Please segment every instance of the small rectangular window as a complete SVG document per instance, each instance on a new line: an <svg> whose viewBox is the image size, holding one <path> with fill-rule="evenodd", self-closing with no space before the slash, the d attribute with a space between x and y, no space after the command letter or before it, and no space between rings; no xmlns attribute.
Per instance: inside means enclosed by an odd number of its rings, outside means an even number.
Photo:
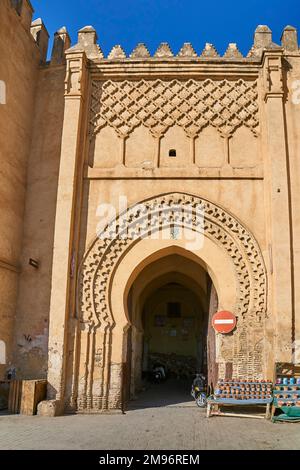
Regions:
<svg viewBox="0 0 300 470"><path fill-rule="evenodd" d="M167 308L167 313L169 318L181 318L181 304L176 302L177 303L171 302L173 303L168 303Z"/></svg>

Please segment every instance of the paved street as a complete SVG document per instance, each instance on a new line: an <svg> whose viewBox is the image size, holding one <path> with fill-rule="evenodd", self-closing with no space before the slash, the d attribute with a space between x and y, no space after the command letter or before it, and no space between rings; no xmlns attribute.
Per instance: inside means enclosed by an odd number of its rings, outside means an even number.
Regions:
<svg viewBox="0 0 300 470"><path fill-rule="evenodd" d="M0 416L0 449L29 449L42 450L47 449L130 450L134 449L157 450L248 449L300 449L300 424L273 424L267 421L244 418L214 417L208 420L205 416L205 412L197 408L189 399L188 393L179 387L172 391L164 386L160 387L154 386L143 394L138 400L132 403L131 408L126 415L117 415L69 416L52 419L34 417L30 418L17 416Z"/></svg>

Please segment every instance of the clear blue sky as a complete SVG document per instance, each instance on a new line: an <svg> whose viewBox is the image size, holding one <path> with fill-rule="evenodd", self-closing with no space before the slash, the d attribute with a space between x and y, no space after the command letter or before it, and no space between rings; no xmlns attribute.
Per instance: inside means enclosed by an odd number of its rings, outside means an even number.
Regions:
<svg viewBox="0 0 300 470"><path fill-rule="evenodd" d="M161 42L169 42L174 52L178 52L183 42L192 42L197 52L201 52L206 42L212 42L222 54L230 42L237 42L241 51L246 55L252 44L254 30L258 24L266 24L273 30L273 41L279 43L281 32L288 23L298 28L300 37L300 0L243 0L237 1L223 0L82 0L31 0L35 10L34 18L42 17L51 36L62 26L66 26L72 38L72 44L76 43L78 30L84 26L91 25L95 27L99 37L98 41L106 55L115 44L121 44L127 53L131 52L137 43L145 41L152 54Z"/></svg>

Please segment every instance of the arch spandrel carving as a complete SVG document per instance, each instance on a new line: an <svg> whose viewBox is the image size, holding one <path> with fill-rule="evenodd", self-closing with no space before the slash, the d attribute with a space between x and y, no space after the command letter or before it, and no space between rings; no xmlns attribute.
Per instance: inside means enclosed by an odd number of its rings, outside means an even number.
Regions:
<svg viewBox="0 0 300 470"><path fill-rule="evenodd" d="M107 227L106 231L107 237L100 237L96 239L86 253L79 273L78 304L80 315L80 321L86 334L93 336L101 334L105 343L101 360L97 366L103 370L109 366L110 348L112 333L115 326L114 316L110 306L110 295L109 291L110 281L119 262L126 252L142 238L153 232L153 225L158 232L173 225L192 226L194 231L199 230L225 251L232 261L237 282L237 287L235 312L239 320L239 328L234 336L247 335L246 328L254 328L262 332L266 316L267 296L267 274L262 254L257 242L253 236L240 221L231 214L215 204L197 196L178 193L171 193L152 198L132 207L122 214ZM239 365L240 347L235 345L232 354L235 358L236 364L235 371L237 375L247 368L247 361ZM196 211L199 206L204 210L205 217L203 227L199 229L195 224L196 219ZM179 224L174 208L180 206L189 207ZM249 347L253 346L255 361L259 361L257 354L261 358L260 349L255 346L260 338L256 338L255 344L247 343ZM112 233L118 226L118 233L116 237L111 239L108 235ZM87 360L92 361L90 348L87 354ZM108 390L104 394L106 398L106 406L108 406ZM97 397L98 402L103 404L103 397ZM114 396L113 403L117 402Z"/></svg>
<svg viewBox="0 0 300 470"><path fill-rule="evenodd" d="M86 254L81 270L80 278L81 290L80 302L85 321L89 318L94 318L95 322L99 322L101 317L98 303L104 303L104 288L118 258L127 250L131 243L136 243L139 236L144 238L155 224L158 231L172 222L172 206L177 206L181 204L191 207L201 206L205 212L205 218L204 235L210 237L216 243L223 247L231 258L235 268L241 291L239 296L241 301L237 313L244 317L249 311L250 305L255 312L253 317L260 321L266 313L266 272L263 257L256 241L246 228L233 216L215 204L200 198L177 193L173 193L148 200L143 202L143 213L139 204L127 210L126 216L122 215L106 229L107 234L113 233L115 226L119 227L118 236L114 239L96 239ZM155 209L164 206L170 207L169 212L160 213L160 209ZM189 220L182 223L183 227L191 222L190 216L196 214L189 214ZM108 320L109 314L106 313L102 319L105 324ZM114 323L111 316L109 323ZM252 294L247 293L251 287ZM96 315L92 315L93 310Z"/></svg>

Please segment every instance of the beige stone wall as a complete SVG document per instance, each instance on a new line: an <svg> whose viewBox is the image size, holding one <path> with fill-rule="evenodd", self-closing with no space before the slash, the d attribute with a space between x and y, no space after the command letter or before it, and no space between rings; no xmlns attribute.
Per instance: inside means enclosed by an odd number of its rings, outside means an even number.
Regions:
<svg viewBox="0 0 300 470"><path fill-rule="evenodd" d="M200 57L186 44L175 58L166 44L162 45L152 59L145 47L139 46L128 59L120 47L115 47L106 60L96 42L96 33L90 26L80 30L78 44L67 51L67 67L64 63L64 51L71 45L65 28L56 32L51 64L45 62L48 35L42 22L34 21L30 30L31 6L24 0L25 9L19 18L8 0L0 2L0 79L6 83L7 104L0 106L0 152L1 160L0 195L0 347L7 350L6 364L0 364L0 377L10 365L16 368L19 377L34 378L45 377L48 371L49 397L64 400L76 407L78 398L81 410L92 409L94 394L97 410L121 404L120 383L125 360L127 317L124 305L129 279L139 269L147 245L116 242L104 253L101 241L92 246L101 223L99 206L104 203L113 205L112 220L126 207L119 207L120 198L126 198L127 207L149 199L155 204L159 196L167 194L177 200L182 192L193 202L204 200L211 224L206 227L205 250L197 255L199 264L207 255L208 264L204 268L209 274L212 264L217 266L216 289L222 292L222 308L243 310L237 330L231 339L219 338L217 356L221 363L220 374L225 374L225 361L235 361L233 369L237 375L272 375L274 360L292 361L293 344L300 336L300 296L297 288L300 281L299 157L300 137L300 57L294 29L286 29L283 36L283 49L272 44L271 30L259 26L248 60L242 58L235 45L231 45L222 59L209 43ZM155 256L157 248L171 248L154 242L147 247L150 256ZM30 257L38 262L38 270L28 264ZM88 359L95 368L94 374L85 366ZM226 288L230 271L232 290ZM256 309L264 315L258 320ZM245 299L237 298L243 292Z"/></svg>
<svg viewBox="0 0 300 470"><path fill-rule="evenodd" d="M81 237L80 259L84 253L95 253L90 247L99 229L101 203L107 203L116 208L109 213L109 218L114 218L122 209L118 207L120 198L125 197L129 206L156 196L178 192L195 195L218 205L231 214L245 226L248 234L256 239L263 258L258 264L265 264L267 279L264 293L267 303L261 324L253 322L245 313L244 324L240 321L232 343L229 338L218 338L219 375L225 374L225 361L234 361L234 374L251 377L255 375L272 377L274 361L292 361L295 326L294 259L293 234L295 230L291 208L296 205L297 196L290 184L296 186L296 179L291 178L290 159L288 151L291 127L286 121L286 65L282 49L268 51L250 67L232 76L232 69L216 65L214 71L218 70L218 78L211 79L209 66L201 68L201 79L190 74L174 60L168 78L158 77L162 69L157 64L141 78L130 79L131 68L123 62L124 67L115 78L106 64L99 68L108 78L100 83L95 68L92 87L90 143L87 149L89 167L86 172ZM239 264L248 263L252 253L249 246ZM110 263L105 256L103 274L108 274ZM90 272L87 264L87 283L93 269L91 256ZM114 299L107 309L114 315ZM262 34L270 35L268 29L261 28ZM122 249L120 245L115 254L116 259ZM242 363L249 354L248 365ZM172 74L176 68L176 80ZM252 79L247 76L251 69ZM115 269L119 270L117 259ZM297 50L294 55L300 57Z"/></svg>
<svg viewBox="0 0 300 470"><path fill-rule="evenodd" d="M15 330L15 354L14 363L17 369L18 376L28 379L45 378L47 373L49 316L54 232L56 211L56 203L64 111L64 88L65 66L47 66L39 71L37 82L37 92L34 111L32 141L28 166L25 218L21 262L22 271L20 277L20 282L17 309L17 324ZM39 262L38 270L28 264L31 258Z"/></svg>
<svg viewBox="0 0 300 470"><path fill-rule="evenodd" d="M300 59L295 53L291 54L286 58L287 62L287 76L286 117L286 129L288 141L289 172L290 188L290 202L292 233L292 248L293 270L293 283L292 287L293 295L293 312L295 327L293 334L296 344L296 353L295 357L296 361L300 361L299 349L300 345L300 295L299 291L300 279L300 200L299 196L300 174L300 161L299 157L300 153Z"/></svg>
<svg viewBox="0 0 300 470"><path fill-rule="evenodd" d="M7 355L6 364L0 364L0 379L5 372L12 365L13 347L13 325L16 319L16 302L22 243L24 208L26 185L27 164L30 151L32 125L38 68L40 58L38 49L30 33L30 19L32 12L29 5L26 1L20 17L12 7L10 0L1 0L0 5L0 79L6 83L6 105L0 105L0 158L1 162L0 183L0 220L1 224L0 239L0 341L5 341Z"/></svg>

